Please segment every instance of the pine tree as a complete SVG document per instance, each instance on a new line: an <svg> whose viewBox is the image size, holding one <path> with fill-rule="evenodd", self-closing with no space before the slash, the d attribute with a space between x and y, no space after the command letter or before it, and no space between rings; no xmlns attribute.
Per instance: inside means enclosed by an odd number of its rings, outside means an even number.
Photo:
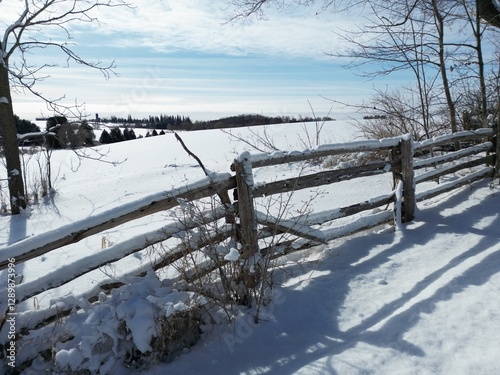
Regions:
<svg viewBox="0 0 500 375"><path fill-rule="evenodd" d="M110 134L104 129L100 136L99 141L102 144L108 144L112 142Z"/></svg>
<svg viewBox="0 0 500 375"><path fill-rule="evenodd" d="M121 130L119 127L113 127L111 130L110 135L111 139L111 143L121 142L125 140Z"/></svg>

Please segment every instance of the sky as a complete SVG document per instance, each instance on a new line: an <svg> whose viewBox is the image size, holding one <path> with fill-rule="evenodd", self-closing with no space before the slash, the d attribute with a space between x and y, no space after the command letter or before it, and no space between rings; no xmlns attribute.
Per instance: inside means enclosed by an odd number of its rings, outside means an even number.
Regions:
<svg viewBox="0 0 500 375"><path fill-rule="evenodd" d="M344 68L344 63L326 55L344 47L336 33L343 29L351 28L360 17L356 12L337 14L312 7L289 7L285 9L267 8L264 18L228 23L234 11L226 1L194 0L174 1L136 0L133 8L102 8L94 15L99 17L99 23L71 23L66 26L71 36L74 50L89 61L102 61L103 65L114 62L116 74L107 79L98 71L74 64L66 65L66 61L55 50L43 49L29 56L31 63L54 63L59 65L43 71L47 78L36 83L36 90L53 99L63 97L62 103L68 105L76 103L83 105L83 113L93 118L97 112L100 117L118 116L123 118L130 114L134 117L163 114L178 114L188 116L195 120L213 119L243 113L257 113L265 115L322 116L341 117L352 110L332 101L357 103L369 97L375 85L387 85L399 78L377 82L369 81ZM41 100L23 92L16 92L13 99L15 112L24 119L52 115ZM0 4L0 27L2 31L16 19L16 7L23 3L16 0L7 0ZM44 36L55 40L63 37L60 27L43 29Z"/></svg>

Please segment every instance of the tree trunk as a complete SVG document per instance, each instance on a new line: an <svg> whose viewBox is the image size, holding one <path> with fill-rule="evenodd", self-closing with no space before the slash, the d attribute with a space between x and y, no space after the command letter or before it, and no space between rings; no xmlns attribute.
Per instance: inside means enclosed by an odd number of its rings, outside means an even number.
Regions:
<svg viewBox="0 0 500 375"><path fill-rule="evenodd" d="M0 59L0 135L2 139L4 154L5 154L11 209L11 214L19 214L21 208L26 208L26 200L24 194L24 184L21 167L18 144L17 133L10 92L9 73L6 63Z"/></svg>
<svg viewBox="0 0 500 375"><path fill-rule="evenodd" d="M456 133L458 130L458 126L457 122L456 113L455 103L452 98L451 91L446 69L446 60L444 42L444 20L443 16L440 11L437 0L433 0L432 4L435 21L438 33L439 47L439 64L443 87L448 108L449 112L450 121L450 125L452 133ZM459 148L458 143L456 143L455 148L457 149Z"/></svg>
<svg viewBox="0 0 500 375"><path fill-rule="evenodd" d="M473 28L474 35L476 43L476 48L478 68L478 77L480 85L480 112L482 127L484 128L488 128L488 123L487 92L485 74L485 65L483 56L482 45L482 25L480 16L481 8L479 2L476 1L476 11Z"/></svg>
<svg viewBox="0 0 500 375"><path fill-rule="evenodd" d="M477 4L478 12L479 17L484 20L488 23L496 27L500 28L500 9L495 5L494 0L476 0Z"/></svg>

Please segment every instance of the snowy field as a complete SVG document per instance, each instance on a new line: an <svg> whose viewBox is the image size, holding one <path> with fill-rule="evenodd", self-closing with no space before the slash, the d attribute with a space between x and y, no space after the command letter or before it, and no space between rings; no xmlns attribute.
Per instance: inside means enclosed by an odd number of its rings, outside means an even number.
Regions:
<svg viewBox="0 0 500 375"><path fill-rule="evenodd" d="M198 343L169 364L154 364L145 374L385 374L474 374L494 375L500 373L500 242L500 196L498 181L481 181L455 192L419 204L415 220L399 229L383 227L292 256L276 273L277 280L274 303L264 308L265 321L255 326L247 316L242 316L231 326L207 330ZM55 151L52 157L55 195L41 199L18 217L0 216L0 253L40 235L63 232L75 222L86 220L147 196L189 184L205 176L194 159L190 158L171 134L104 146L100 149L107 163L79 159L70 151ZM19 265L16 272L23 275L22 284L29 285L86 256L102 252L102 237L111 243L117 243L164 225L165 217L158 214L116 228ZM247 144L218 130L180 133L185 143L212 172L228 173L231 162L240 152L251 149ZM369 184L343 185L340 190L315 193L321 198L310 203L313 208L340 207L391 192L390 176L371 177ZM300 150L314 146L315 130L311 122L306 133L302 124L282 125L251 129L272 139L278 148ZM49 305L51 300L81 295L92 282L109 274L108 270L100 269L87 278L50 292L35 302L42 307ZM320 143L336 143L354 139L357 135L350 125L330 121L322 130ZM147 255L139 254L123 261L111 271L118 278L121 270L139 267ZM284 167L256 174L256 180L269 181L291 173ZM83 347L76 344L73 350L60 351L59 359L69 364ZM138 371L115 365L107 372L111 374L134 374ZM33 300L16 306L19 313L28 315L33 308ZM250 140L255 136L247 128L233 130L241 139ZM36 156L27 161L32 167L37 165ZM5 272L0 274L0 283L6 284ZM36 167L29 175L36 181ZM428 183L418 188L431 188Z"/></svg>

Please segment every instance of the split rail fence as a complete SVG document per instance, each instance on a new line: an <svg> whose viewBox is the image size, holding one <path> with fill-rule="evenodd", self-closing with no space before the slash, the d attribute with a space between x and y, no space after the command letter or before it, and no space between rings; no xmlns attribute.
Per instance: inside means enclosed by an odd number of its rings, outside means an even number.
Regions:
<svg viewBox="0 0 500 375"><path fill-rule="evenodd" d="M242 246L241 256L244 260L257 252L276 258L383 224L409 222L414 218L416 203L485 178L493 178L495 171L495 149L492 129L461 132L418 143L407 136L381 140L371 140L321 146L311 151L252 155L247 152L240 155L231 167L234 174L217 174L183 188L175 189L163 194L148 198L129 206L128 212L121 208L119 217L113 216L113 210L104 213L89 222L98 223L88 228L89 220L73 224L62 236L60 231L21 241L0 250L0 271L6 272L13 257L17 267L22 263L136 219L173 209L183 202L195 202L216 196L220 205L203 214L206 222L225 220L228 225L195 243L179 244L161 257L151 260L149 265L154 271L167 267L190 252L198 251L209 245L235 237ZM0 291L0 343L7 343L9 326L6 322L10 305L37 298L41 293L61 286L99 268L174 237L185 231L200 226L199 220L183 220L132 238L78 260L77 266L68 264L33 282L19 282L16 287L15 300L6 300L7 290ZM395 187L387 194L359 203L322 212L315 212L304 217L278 218L256 210L255 198L292 192L299 190L391 172ZM362 165L319 172L262 184L254 184L254 170L280 164L300 162L360 152L372 153L380 159ZM50 351L50 339L35 346L27 344L30 331L43 329L79 307L76 301L66 300L63 305L55 303L44 309L22 312L17 315L16 330L17 360L21 363L31 360L43 351ZM122 283L108 279L96 283L81 296L90 302L97 301L99 293L121 287ZM461 177L416 195L415 185L461 171ZM278 233L291 234L290 239L276 246L265 248L261 246L264 238L274 236ZM459 142L469 147L433 156L439 148ZM361 213L359 219L343 226L336 227L331 225L335 220ZM130 275L145 276L143 266L129 271ZM234 189L236 193L232 203L228 192ZM205 274L215 270L213 266L204 270ZM0 346L4 356L7 345ZM415 159L416 154L427 156ZM328 221L328 229L321 230Z"/></svg>

